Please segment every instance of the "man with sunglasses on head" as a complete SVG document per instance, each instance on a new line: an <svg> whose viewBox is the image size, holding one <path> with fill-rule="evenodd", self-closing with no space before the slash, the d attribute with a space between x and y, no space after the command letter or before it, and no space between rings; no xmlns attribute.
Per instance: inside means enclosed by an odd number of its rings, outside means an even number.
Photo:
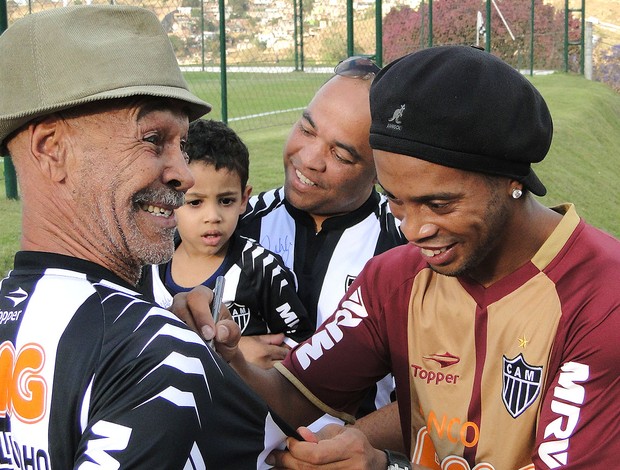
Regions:
<svg viewBox="0 0 620 470"><path fill-rule="evenodd" d="M317 328L332 313L350 285L370 258L405 242L396 220L389 210L387 199L375 190L376 174L369 139L370 119L369 96L370 83L380 68L368 57L349 57L336 66L334 75L320 88L291 130L283 151L285 178L284 186L252 197L248 209L239 222L240 233L256 240L266 248L279 254L298 279L299 294ZM270 356L271 360L282 360L288 351L280 346L282 339L277 335L267 335L257 338L243 338L242 348L247 357L251 351ZM364 414L390 402L394 383L388 375L360 413Z"/></svg>

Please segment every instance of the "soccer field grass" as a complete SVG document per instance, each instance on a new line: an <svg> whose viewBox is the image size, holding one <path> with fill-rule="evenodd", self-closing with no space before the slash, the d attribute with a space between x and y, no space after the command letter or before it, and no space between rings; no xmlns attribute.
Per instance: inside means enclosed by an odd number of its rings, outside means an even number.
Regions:
<svg viewBox="0 0 620 470"><path fill-rule="evenodd" d="M586 80L581 76L554 74L532 77L533 82L547 101L554 120L554 136L550 152L543 162L534 166L538 175L548 188L548 195L539 199L547 206L569 201L576 205L578 213L588 222L620 238L620 192L618 185L620 174L620 96L603 84ZM228 115L231 125L240 135L250 150L250 183L254 188L254 193L280 185L283 181L282 150L289 130L316 90L328 77L324 74L306 74L293 72L269 77L264 74L238 74L243 76L229 77L231 101ZM12 258L19 245L20 229L20 201L6 200L4 173L0 179L0 274L6 273L12 264ZM201 73L193 77L189 74L188 81L195 92L215 106L207 118L220 119L221 115L218 109L220 88L215 75ZM286 113L267 114L287 109L294 110ZM237 118L258 115L245 119ZM272 96L267 102L265 96Z"/></svg>
<svg viewBox="0 0 620 470"><path fill-rule="evenodd" d="M227 107L226 112L229 124L238 132L281 125L288 125L295 120L296 115L311 99L317 89L330 77L330 73L309 73L292 71L284 73L253 73L247 72L227 73L225 89ZM192 91L201 98L213 105L213 109L208 117L221 120L224 113L222 91L219 74L211 72L185 72L185 77Z"/></svg>

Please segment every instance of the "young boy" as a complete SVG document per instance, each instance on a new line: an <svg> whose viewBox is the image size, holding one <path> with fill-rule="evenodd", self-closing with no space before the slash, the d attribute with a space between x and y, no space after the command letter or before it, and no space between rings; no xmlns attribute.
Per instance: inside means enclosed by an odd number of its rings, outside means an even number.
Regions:
<svg viewBox="0 0 620 470"><path fill-rule="evenodd" d="M189 166L196 183L187 191L184 205L176 211L178 227L175 252L170 262L153 268L153 285L155 294L161 281L169 293L174 295L202 284L213 290L217 276L223 275L226 279L223 300L245 336L284 332L286 345L292 346L313 334L313 325L296 292L296 279L277 255L252 240L235 233L239 216L244 213L252 188L247 184L249 171L249 151L236 133L222 122L211 120L197 120L190 124L186 149L189 159Z"/></svg>

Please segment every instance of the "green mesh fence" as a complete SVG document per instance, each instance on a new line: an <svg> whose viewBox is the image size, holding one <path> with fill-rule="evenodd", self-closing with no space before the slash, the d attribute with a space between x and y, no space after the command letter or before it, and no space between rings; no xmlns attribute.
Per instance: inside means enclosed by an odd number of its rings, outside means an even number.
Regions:
<svg viewBox="0 0 620 470"><path fill-rule="evenodd" d="M563 70L565 66L564 9L555 9L551 14L541 0L492 3L502 9L491 8L491 26L479 24L480 18L486 18L489 2L468 0L439 0L416 3L402 0L377 2L373 0L156 0L111 1L117 3L138 5L152 10L160 19L170 38L191 89L214 107L210 117L226 121L238 131L291 124L340 60L352 54L373 56L382 65L408 52L431 45L452 44L486 44L485 26L490 33L490 49L513 66L525 70ZM21 17L44 9L59 8L67 4L80 4L81 0L66 1L40 0L0 0L5 2L9 25ZM580 51L579 46L568 46L576 49L569 52L569 70L579 71ZM531 28L531 6L539 10L535 27ZM579 19L571 19L571 31L580 29Z"/></svg>

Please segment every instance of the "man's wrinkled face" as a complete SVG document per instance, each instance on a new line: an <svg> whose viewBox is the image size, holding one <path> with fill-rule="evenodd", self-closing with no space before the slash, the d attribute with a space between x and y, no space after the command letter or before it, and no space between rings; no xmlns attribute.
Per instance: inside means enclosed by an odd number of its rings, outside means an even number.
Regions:
<svg viewBox="0 0 620 470"><path fill-rule="evenodd" d="M336 76L327 82L318 92L291 131L284 150L285 182L284 188L287 199L294 206L320 219L349 212L360 207L370 195L375 179L375 172L369 140L370 118L368 81L352 78Z"/></svg>
<svg viewBox="0 0 620 470"><path fill-rule="evenodd" d="M184 149L188 127L187 115L168 101L142 99L125 106L67 119L72 131L72 144L78 178L73 182L79 207L77 213L83 228L84 242L93 245L93 250L102 250L112 265L125 263L135 267L167 261L173 254L173 235L176 225L174 210L183 204L185 191L193 184L193 179L188 169Z"/></svg>

